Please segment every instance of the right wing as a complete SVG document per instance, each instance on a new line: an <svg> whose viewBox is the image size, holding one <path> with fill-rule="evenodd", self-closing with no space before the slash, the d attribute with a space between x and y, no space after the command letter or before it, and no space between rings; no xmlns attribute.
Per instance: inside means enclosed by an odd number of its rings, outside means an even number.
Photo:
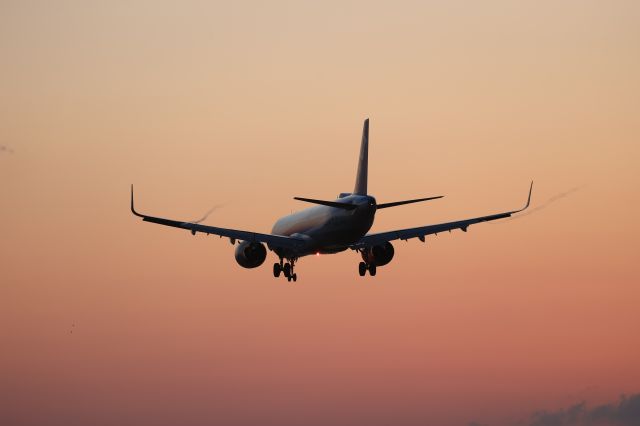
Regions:
<svg viewBox="0 0 640 426"><path fill-rule="evenodd" d="M223 237L228 237L234 244L236 240L265 243L271 248L280 248L294 250L301 248L305 245L305 240L298 238L278 235L266 234L202 225L192 222L184 222L168 219L144 215L137 212L134 207L133 188L133 184L131 187L131 210L134 215L141 217L144 221L172 227L189 230L194 236L196 232L217 235Z"/></svg>
<svg viewBox="0 0 640 426"><path fill-rule="evenodd" d="M457 221L407 229L384 232L365 235L357 242L350 247L355 249L374 246L398 239L405 240L413 238L418 238L423 242L425 236L442 232L460 229L466 233L467 227L473 224L491 221L509 217L514 214L522 211L529 207L531 196L533 181L530 187L527 203L522 209L480 217Z"/></svg>

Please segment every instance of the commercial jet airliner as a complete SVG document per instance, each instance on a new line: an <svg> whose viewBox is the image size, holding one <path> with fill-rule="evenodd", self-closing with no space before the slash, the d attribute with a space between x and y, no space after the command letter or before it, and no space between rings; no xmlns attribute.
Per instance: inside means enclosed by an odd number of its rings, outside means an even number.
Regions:
<svg viewBox="0 0 640 426"><path fill-rule="evenodd" d="M358 266L359 275L364 276L368 271L371 276L376 276L377 268L388 264L394 258L394 248L390 241L418 238L423 243L427 235L459 229L465 232L470 225L509 217L526 209L530 203L533 181L530 187L526 204L522 209L462 220L419 227L375 233L368 233L373 224L376 212L382 209L441 198L437 196L378 204L375 198L367 193L369 120L365 119L364 124L355 187L351 193L342 193L333 201L297 197L293 199L318 205L281 218L275 224L270 234L252 232L204 225L194 222L185 222L140 214L134 209L133 184L131 188L131 212L144 221L188 230L194 235L199 232L228 238L235 246L235 259L240 266L246 268L256 268L264 263L268 249L276 254L280 260L273 265L273 277L285 276L289 282L298 280L294 268L298 260L304 256L316 254L332 254L350 249L359 253L362 259Z"/></svg>

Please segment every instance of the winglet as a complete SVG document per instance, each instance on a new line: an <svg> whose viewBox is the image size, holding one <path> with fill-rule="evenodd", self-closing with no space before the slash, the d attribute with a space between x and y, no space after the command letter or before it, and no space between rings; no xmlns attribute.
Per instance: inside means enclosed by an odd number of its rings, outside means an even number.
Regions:
<svg viewBox="0 0 640 426"><path fill-rule="evenodd" d="M530 188L526 205L521 209L517 212L522 211L528 208L530 204L532 192L533 182L532 180L531 183Z"/></svg>
<svg viewBox="0 0 640 426"><path fill-rule="evenodd" d="M135 208L134 207L134 198L133 183L131 186L131 212L135 215L139 217L143 217L144 218L145 216L136 212Z"/></svg>

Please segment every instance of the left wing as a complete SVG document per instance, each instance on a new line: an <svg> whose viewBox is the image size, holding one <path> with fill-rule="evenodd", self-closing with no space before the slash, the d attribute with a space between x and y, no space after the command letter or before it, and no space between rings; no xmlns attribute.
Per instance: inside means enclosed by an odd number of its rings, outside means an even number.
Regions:
<svg viewBox="0 0 640 426"><path fill-rule="evenodd" d="M400 230L377 233L366 235L350 247L354 249L378 245L386 242L400 239L405 240L414 238L418 238L423 242L425 236L451 230L460 229L466 233L467 227L473 224L495 220L509 217L514 214L522 211L529 207L531 197L533 181L531 183L530 189L526 205L522 209L507 212L452 222L438 224Z"/></svg>
<svg viewBox="0 0 640 426"><path fill-rule="evenodd" d="M286 236L267 234L209 226L191 222L184 222L168 219L144 215L137 212L134 207L133 188L132 184L131 191L131 210L133 214L143 219L143 221L189 230L194 236L196 232L217 235L223 237L228 237L233 244L236 240L265 243L271 248L296 249L303 247L306 243L304 239Z"/></svg>

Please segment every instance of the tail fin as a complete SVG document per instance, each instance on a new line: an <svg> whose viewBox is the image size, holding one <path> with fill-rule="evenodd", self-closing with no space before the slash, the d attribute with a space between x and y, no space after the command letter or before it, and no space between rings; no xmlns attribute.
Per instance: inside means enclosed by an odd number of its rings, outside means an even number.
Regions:
<svg viewBox="0 0 640 426"><path fill-rule="evenodd" d="M353 194L360 195L367 195L368 158L368 146L369 124L369 119L367 118L364 122L362 138L356 180Z"/></svg>

